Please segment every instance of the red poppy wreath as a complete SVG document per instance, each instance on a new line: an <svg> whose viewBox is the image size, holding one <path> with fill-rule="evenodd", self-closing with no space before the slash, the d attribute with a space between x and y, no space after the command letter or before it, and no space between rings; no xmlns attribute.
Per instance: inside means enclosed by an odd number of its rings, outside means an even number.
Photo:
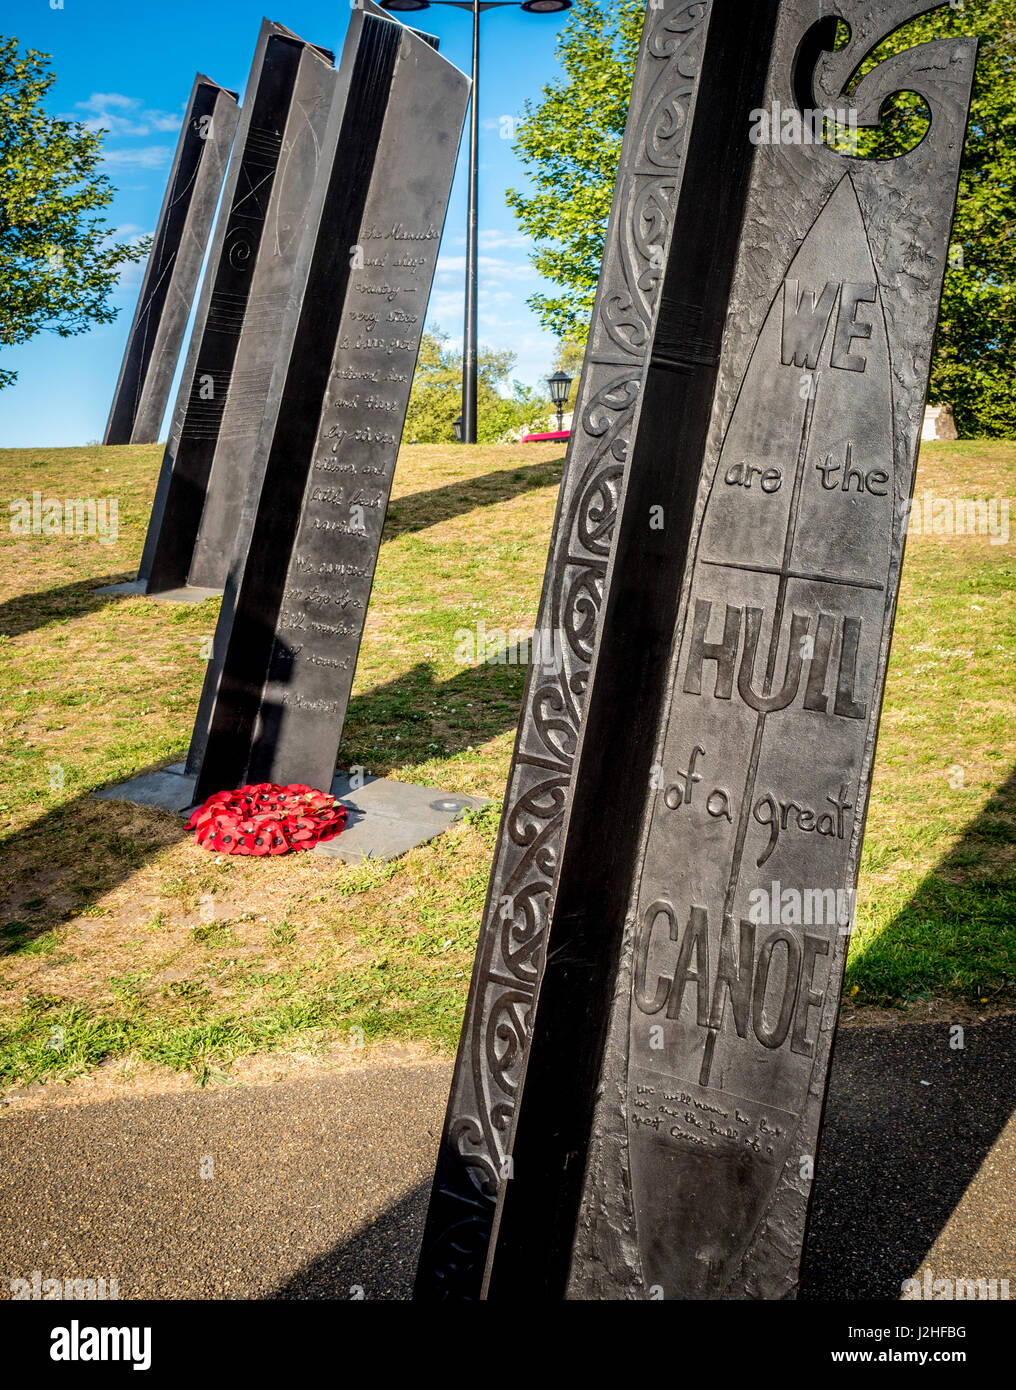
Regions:
<svg viewBox="0 0 1016 1390"><path fill-rule="evenodd" d="M192 812L185 828L195 831L196 844L213 853L249 855L279 855L294 850L309 850L319 842L332 839L345 828L346 810L333 796L299 784L281 786L265 783L243 786L236 790L215 793Z"/></svg>

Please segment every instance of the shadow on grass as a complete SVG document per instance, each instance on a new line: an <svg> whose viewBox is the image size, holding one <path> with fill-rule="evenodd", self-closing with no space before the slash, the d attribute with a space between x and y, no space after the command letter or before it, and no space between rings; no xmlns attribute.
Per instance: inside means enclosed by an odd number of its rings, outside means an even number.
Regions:
<svg viewBox="0 0 1016 1390"><path fill-rule="evenodd" d="M508 649L509 661L465 667L448 679L436 680L432 664L419 662L407 672L351 699L338 760L340 768L360 764L376 775L385 775L394 768L412 767L471 745L479 745L517 726L528 666L519 663L519 646ZM439 721L446 731L439 747L434 724Z"/></svg>
<svg viewBox="0 0 1016 1390"><path fill-rule="evenodd" d="M70 913L85 914L104 895L146 864L154 856L185 837L184 819L131 803L94 799L91 789L45 813L20 832L0 843L0 884L9 885L0 901L0 956L12 953L45 955L51 947L41 940L66 922ZM135 776L157 770L164 765L161 761L138 770Z"/></svg>
<svg viewBox="0 0 1016 1390"><path fill-rule="evenodd" d="M11 884L10 891L0 891L0 956L13 953L43 955L53 948L49 935L66 921L70 912L82 914L155 855L185 837L182 818L132 803L94 799L95 787L49 811L0 845L0 885ZM434 708L449 731L444 741L477 745L516 726L527 668L516 664L467 666L446 681L435 680L433 667L421 662L403 675L352 699L339 765L360 763L376 776L448 755L446 747L435 749ZM105 785L151 773L187 755L182 747L164 761L124 772Z"/></svg>
<svg viewBox="0 0 1016 1390"><path fill-rule="evenodd" d="M397 499L390 503L382 537L383 542L463 515L479 507L495 505L534 490L559 483L564 461L562 457L465 479ZM0 603L0 634L14 637L44 626L47 622L90 613L121 599L124 595L95 593L96 588L135 580L136 568L79 580L48 590L25 593Z"/></svg>
<svg viewBox="0 0 1016 1390"><path fill-rule="evenodd" d="M1016 976L1016 870L1011 849L1016 836L1016 768L993 793L979 814L965 827L958 840L925 877L907 903L869 943L847 969L845 989L857 988L864 999L886 1003L945 993L989 1002L997 994L1011 995Z"/></svg>
<svg viewBox="0 0 1016 1390"><path fill-rule="evenodd" d="M530 491L559 483L564 461L563 457L496 471L478 477L461 479L440 487L402 497L390 502L381 541L390 540L407 533L415 532L465 514L479 507L494 505L522 495Z"/></svg>
<svg viewBox="0 0 1016 1390"><path fill-rule="evenodd" d="M111 574L78 580L49 590L30 592L10 598L0 604L0 635L15 637L46 626L50 622L93 613L117 600L120 596L93 592L98 587L120 583L134 578L135 571L120 570Z"/></svg>

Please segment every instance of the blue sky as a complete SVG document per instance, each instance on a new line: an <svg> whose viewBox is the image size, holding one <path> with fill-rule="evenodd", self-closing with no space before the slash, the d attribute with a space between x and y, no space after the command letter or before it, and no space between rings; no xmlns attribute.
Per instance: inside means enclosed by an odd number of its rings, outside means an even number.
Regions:
<svg viewBox="0 0 1016 1390"><path fill-rule="evenodd" d="M5 0L1 32L52 56L56 80L48 100L50 112L106 127L106 169L118 193L106 216L122 237L137 237L154 231L187 96L196 70L242 94L264 8L244 0L176 0L154 4L100 0L59 0ZM504 133L523 108L558 71L553 46L568 15L532 15L513 7L487 11L481 19L480 344L517 352L517 378L533 385L550 372L555 343L524 302L543 282L529 263L529 246L504 201L505 189L524 183L524 175ZM74 445L101 439L144 267L126 269L112 302L121 310L116 322L66 340L47 333L2 354L3 364L19 372L18 382L0 394L0 445L11 447ZM461 342L465 245L467 141L464 137L427 321ZM266 13L306 40L340 51L350 11L341 1L287 0ZM442 53L465 70L470 62L471 20L467 11L434 5L415 22L441 39Z"/></svg>

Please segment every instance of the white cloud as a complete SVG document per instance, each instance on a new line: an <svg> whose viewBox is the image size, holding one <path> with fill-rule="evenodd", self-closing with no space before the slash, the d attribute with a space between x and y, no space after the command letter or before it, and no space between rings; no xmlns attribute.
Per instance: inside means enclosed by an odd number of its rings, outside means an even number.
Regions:
<svg viewBox="0 0 1016 1390"><path fill-rule="evenodd" d="M464 295L462 290L442 292L436 289L431 296L428 307L428 318L446 328L450 324L461 325L464 309Z"/></svg>
<svg viewBox="0 0 1016 1390"><path fill-rule="evenodd" d="M534 268L527 263L514 263L502 258L480 255L478 261L481 282L533 281L539 278ZM443 256L439 259L436 274L439 280L451 277L463 277L465 273L466 261L464 256Z"/></svg>
<svg viewBox="0 0 1016 1390"><path fill-rule="evenodd" d="M517 231L507 231L496 229L480 229L478 236L479 247L483 250L512 249L532 250L536 247L534 241ZM464 235L457 234L446 238L446 243L464 247L467 239Z"/></svg>
<svg viewBox="0 0 1016 1390"><path fill-rule="evenodd" d="M93 131L104 129L112 136L125 137L141 137L154 133L178 131L182 123L182 114L145 108L140 99L117 93L92 93L88 99L75 104L75 110L86 114L85 127Z"/></svg>
<svg viewBox="0 0 1016 1390"><path fill-rule="evenodd" d="M146 259L139 262L128 262L121 265L118 272L116 292L124 297L123 302L132 302L141 286L146 267ZM147 236L153 233L137 224L125 223L110 231L107 243L128 241L131 245L136 246Z"/></svg>
<svg viewBox="0 0 1016 1390"><path fill-rule="evenodd" d="M146 146L138 149L108 150L104 151L104 163L111 168L154 169L164 167L172 158L174 151L170 146Z"/></svg>
<svg viewBox="0 0 1016 1390"><path fill-rule="evenodd" d="M480 122L480 128L484 131L497 131L503 139L509 140L514 138L517 133L525 123L525 118L519 113L506 112L496 117L483 118Z"/></svg>
<svg viewBox="0 0 1016 1390"><path fill-rule="evenodd" d="M123 296L123 304L132 306L141 287L146 267L145 261L138 263L129 263L122 266L119 272L116 285L116 294Z"/></svg>
<svg viewBox="0 0 1016 1390"><path fill-rule="evenodd" d="M498 230L481 230L479 234L479 245L482 250L513 249L531 249L535 245L531 239L516 231L506 232Z"/></svg>
<svg viewBox="0 0 1016 1390"><path fill-rule="evenodd" d="M538 331L525 333L519 336L515 344L520 354L529 353L546 350L548 343L555 349L557 341L553 335L545 331Z"/></svg>
<svg viewBox="0 0 1016 1390"><path fill-rule="evenodd" d="M183 124L183 114L148 112L146 116L154 132L178 132Z"/></svg>
<svg viewBox="0 0 1016 1390"><path fill-rule="evenodd" d="M140 105L139 99L116 93L93 93L87 101L76 103L78 109L91 110L103 110L109 107L118 107L124 109L134 108Z"/></svg>

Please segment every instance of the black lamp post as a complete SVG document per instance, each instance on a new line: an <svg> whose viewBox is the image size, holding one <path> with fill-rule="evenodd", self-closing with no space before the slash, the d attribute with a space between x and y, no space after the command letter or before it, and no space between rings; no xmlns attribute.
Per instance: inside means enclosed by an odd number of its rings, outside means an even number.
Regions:
<svg viewBox="0 0 1016 1390"><path fill-rule="evenodd" d="M494 8L517 7L532 14L557 13L571 8L572 0L520 0L380 0L381 7L392 12L418 12L429 8L431 4L448 6L469 11L473 18L472 51L472 90L470 124L470 153L466 256L467 268L465 304L463 365L464 372L462 406L463 426L463 443L477 443L478 275L478 153L479 131L479 20L481 12Z"/></svg>
<svg viewBox="0 0 1016 1390"><path fill-rule="evenodd" d="M558 432L563 431L563 410L569 394L573 378L559 370L547 379L550 390L551 398L557 410L558 426Z"/></svg>

